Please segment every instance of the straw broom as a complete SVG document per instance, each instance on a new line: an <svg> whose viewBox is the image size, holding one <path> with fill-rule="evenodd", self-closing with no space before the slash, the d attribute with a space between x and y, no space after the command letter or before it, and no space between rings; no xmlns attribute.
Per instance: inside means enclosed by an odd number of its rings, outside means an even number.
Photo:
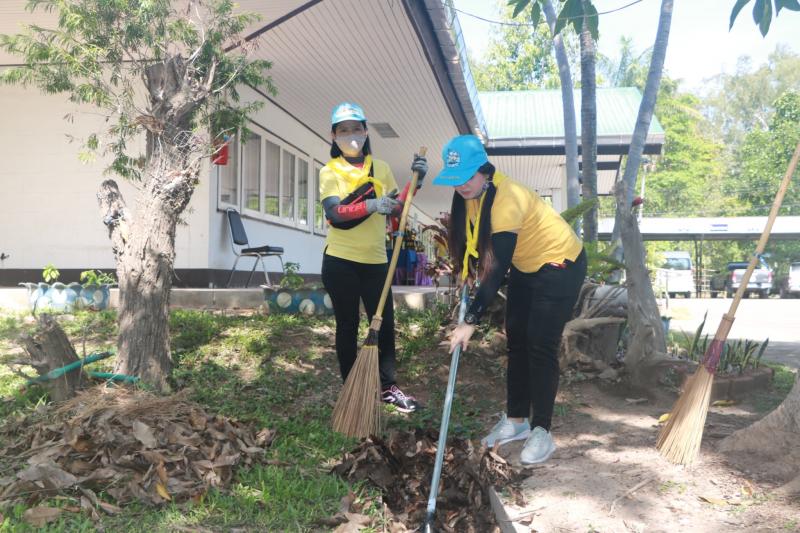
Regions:
<svg viewBox="0 0 800 533"><path fill-rule="evenodd" d="M698 369L687 381L684 390L676 402L668 418L657 439L657 447L662 455L673 463L684 464L692 463L696 459L701 443L715 371L734 320L735 313L746 288L759 256L763 252L789 184L800 159L800 143L798 143L775 198L765 227L758 242L755 253L751 259L728 311L723 317L713 340L708 348Z"/></svg>
<svg viewBox="0 0 800 533"><path fill-rule="evenodd" d="M408 194L402 212L387 275L378 305L369 327L367 337L345 382L333 410L332 425L334 430L352 437L364 438L379 432L381 407L379 365L378 336L382 321L382 313L386 302L401 248L407 217L419 178L418 173L414 172ZM424 158L427 147L420 147L418 155Z"/></svg>

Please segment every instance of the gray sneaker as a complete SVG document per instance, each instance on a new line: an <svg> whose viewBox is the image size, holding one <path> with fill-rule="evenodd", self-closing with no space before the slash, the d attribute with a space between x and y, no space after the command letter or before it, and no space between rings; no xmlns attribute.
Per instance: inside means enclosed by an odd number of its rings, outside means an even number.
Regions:
<svg viewBox="0 0 800 533"><path fill-rule="evenodd" d="M504 412L500 421L495 425L487 436L481 440L481 444L491 448L497 445L501 445L508 442L525 439L530 435L530 427L527 421L522 423L517 423L510 421Z"/></svg>
<svg viewBox="0 0 800 533"><path fill-rule="evenodd" d="M524 464L532 464L541 463L549 459L552 454L556 449L550 432L539 426L533 429L525 443L520 455L520 461Z"/></svg>

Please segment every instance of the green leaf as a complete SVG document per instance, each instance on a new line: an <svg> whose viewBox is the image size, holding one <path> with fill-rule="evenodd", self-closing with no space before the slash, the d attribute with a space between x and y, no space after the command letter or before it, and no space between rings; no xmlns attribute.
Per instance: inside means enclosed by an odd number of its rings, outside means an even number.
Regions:
<svg viewBox="0 0 800 533"><path fill-rule="evenodd" d="M573 24L574 25L576 21L580 21L583 13L582 0L567 0L559 13L553 34L558 35L568 23ZM576 32L580 33L579 26Z"/></svg>
<svg viewBox="0 0 800 533"><path fill-rule="evenodd" d="M530 0L509 0L508 5L510 6L516 4L511 18L516 18L528 5L530 2Z"/></svg>
<svg viewBox="0 0 800 533"><path fill-rule="evenodd" d="M541 16L541 3L537 2L533 4L531 12L531 22L534 26L538 26L540 22ZM550 0L545 0L548 1Z"/></svg>
<svg viewBox="0 0 800 533"><path fill-rule="evenodd" d="M759 27L762 37L767 35L772 18L772 5L771 0L756 0L753 11L753 16L754 20Z"/></svg>
<svg viewBox="0 0 800 533"><path fill-rule="evenodd" d="M732 29L735 20L742 8L752 0L737 0L737 1L732 10L730 18L729 31Z"/></svg>
<svg viewBox="0 0 800 533"><path fill-rule="evenodd" d="M776 16L779 14L782 8L785 8L792 11L800 11L800 1L796 0L775 0Z"/></svg>

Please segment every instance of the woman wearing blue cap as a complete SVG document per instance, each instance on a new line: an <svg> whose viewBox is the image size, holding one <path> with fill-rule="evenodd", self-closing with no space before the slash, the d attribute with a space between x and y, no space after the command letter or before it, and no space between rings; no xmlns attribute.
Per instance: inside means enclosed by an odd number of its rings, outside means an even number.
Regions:
<svg viewBox="0 0 800 533"><path fill-rule="evenodd" d="M397 199L397 185L390 168L385 162L372 158L365 115L361 107L353 103L346 102L334 107L331 119L331 160L320 170L320 196L329 226L322 266L322 281L332 300L336 322L336 350L343 381L348 376L357 356L360 315L359 300L363 301L368 317L375 313L388 270L385 242L387 215L399 215L409 187ZM413 396L406 395L397 385L395 379L395 347L392 297L390 293L383 311L383 318L378 340L380 377L382 386L382 399L404 413L414 411L420 406ZM421 181L427 170L427 161L421 157L415 157L412 167Z"/></svg>
<svg viewBox="0 0 800 533"><path fill-rule="evenodd" d="M586 274L586 256L581 242L561 216L534 192L499 172L489 161L483 145L475 135L464 135L453 138L442 150L443 170L434 180L433 184L454 186L449 232L450 250L463 281L472 273L477 280L477 290L463 323L456 328L451 339L451 352L459 344L465 349L483 313L494 298L500 285L509 271L506 323L508 341L507 412L481 442L489 447L511 441L526 439L520 458L522 463L531 464L546 461L555 450L550 428L559 378L558 349L564 326L570 317Z"/></svg>

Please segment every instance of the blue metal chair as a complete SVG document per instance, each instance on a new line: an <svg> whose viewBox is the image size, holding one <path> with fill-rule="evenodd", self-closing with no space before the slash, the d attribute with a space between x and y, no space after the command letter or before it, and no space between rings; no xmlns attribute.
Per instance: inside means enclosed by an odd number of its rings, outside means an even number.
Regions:
<svg viewBox="0 0 800 533"><path fill-rule="evenodd" d="M252 279L256 266L260 261L265 277L266 285L271 286L268 274L263 258L271 256L277 257L280 261L281 265L281 272L283 272L283 266L282 255L284 252L284 247L270 246L250 247L246 233L239 212L234 208L229 208L226 210L231 234L231 244L233 252L236 257L227 282L226 287L229 287L234 275L239 260L243 257L254 257L255 260L245 287L247 287ZM240 247L237 251L236 245Z"/></svg>

